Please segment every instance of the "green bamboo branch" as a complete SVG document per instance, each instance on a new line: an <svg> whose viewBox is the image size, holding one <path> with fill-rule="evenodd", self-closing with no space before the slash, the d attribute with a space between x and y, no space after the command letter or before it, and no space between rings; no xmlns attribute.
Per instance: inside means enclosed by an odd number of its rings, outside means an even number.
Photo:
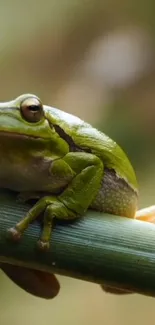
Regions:
<svg viewBox="0 0 155 325"><path fill-rule="evenodd" d="M130 290L155 297L155 226L148 223L96 212L88 211L87 215L75 222L70 223L58 223L57 221L53 230L50 248L48 252L42 252L38 251L36 243L40 234L40 226L39 222L32 224L25 233L19 243L14 243L7 238L7 229L15 225L15 223L21 219L31 206L30 204L24 204L17 202L16 197L12 192L6 191L0 191L0 262L5 262L11 264L18 265L81 279L88 281L92 281L99 284L105 283L105 284Z"/></svg>

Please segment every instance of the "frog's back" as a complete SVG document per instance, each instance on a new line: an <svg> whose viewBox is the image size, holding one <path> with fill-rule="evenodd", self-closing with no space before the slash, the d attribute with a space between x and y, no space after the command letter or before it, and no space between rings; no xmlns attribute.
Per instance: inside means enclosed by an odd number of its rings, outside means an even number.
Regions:
<svg viewBox="0 0 155 325"><path fill-rule="evenodd" d="M74 115L72 115L58 109L45 106L50 113L49 118L53 124L60 126L63 130L67 136L68 136L72 139L76 146L86 151L90 150L89 151L99 157L103 162L105 167L111 170L115 171L117 177L122 178L128 184L132 187L134 191L137 191L137 182L134 170L129 160L123 150L119 147L120 146L106 135Z"/></svg>
<svg viewBox="0 0 155 325"><path fill-rule="evenodd" d="M92 153L99 157L103 162L104 168L104 172L99 191L91 204L90 208L112 214L133 218L137 209L138 194L137 191L137 182L135 174L131 164L123 150L111 139L103 133L94 128L77 117L55 108L51 108L46 106L48 119L53 125L60 136L64 138L67 142L71 144L70 150L77 151L81 150Z"/></svg>

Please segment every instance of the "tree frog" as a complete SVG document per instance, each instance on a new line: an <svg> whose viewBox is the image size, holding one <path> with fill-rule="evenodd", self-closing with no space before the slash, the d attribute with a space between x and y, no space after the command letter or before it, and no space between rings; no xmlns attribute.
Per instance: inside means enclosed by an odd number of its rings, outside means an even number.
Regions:
<svg viewBox="0 0 155 325"><path fill-rule="evenodd" d="M21 220L12 228L7 231L14 240L19 240L27 227L41 214L43 214L43 226L41 235L38 241L38 247L43 250L49 248L50 239L53 225L53 219L62 219L71 220L83 216L88 209L92 209L130 218L134 218L136 214L138 198L138 187L135 172L129 160L124 152L119 145L107 136L79 118L56 108L44 105L36 95L30 94L24 94L11 101L0 104L0 187L10 189L19 193L25 201L31 198L38 198L37 202L22 220ZM147 218L147 211L138 215L139 219Z"/></svg>

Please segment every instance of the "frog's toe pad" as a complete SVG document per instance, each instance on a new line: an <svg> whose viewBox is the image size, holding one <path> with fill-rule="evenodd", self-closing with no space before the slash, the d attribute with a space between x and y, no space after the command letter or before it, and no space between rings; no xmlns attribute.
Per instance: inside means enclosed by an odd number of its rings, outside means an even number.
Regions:
<svg viewBox="0 0 155 325"><path fill-rule="evenodd" d="M38 244L38 246L39 250L46 251L48 251L50 246L50 243L49 242L45 242L41 240L39 240L37 244Z"/></svg>
<svg viewBox="0 0 155 325"><path fill-rule="evenodd" d="M21 232L18 231L20 230L18 230L14 227L10 228L9 228L7 232L8 232L9 238L13 239L15 241L19 241L21 237Z"/></svg>

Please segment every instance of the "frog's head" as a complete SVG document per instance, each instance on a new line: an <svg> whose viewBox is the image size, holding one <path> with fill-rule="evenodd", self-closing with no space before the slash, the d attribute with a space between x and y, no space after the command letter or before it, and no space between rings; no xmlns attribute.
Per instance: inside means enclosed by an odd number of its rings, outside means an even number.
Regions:
<svg viewBox="0 0 155 325"><path fill-rule="evenodd" d="M17 97L16 99L9 102L3 103L0 104L0 135L5 134L18 136L18 135L31 137L32 138L37 138L48 139L52 137L54 133L54 131L50 125L50 124L45 113L45 107L42 103L40 99L36 96L32 94L27 94Z"/></svg>

